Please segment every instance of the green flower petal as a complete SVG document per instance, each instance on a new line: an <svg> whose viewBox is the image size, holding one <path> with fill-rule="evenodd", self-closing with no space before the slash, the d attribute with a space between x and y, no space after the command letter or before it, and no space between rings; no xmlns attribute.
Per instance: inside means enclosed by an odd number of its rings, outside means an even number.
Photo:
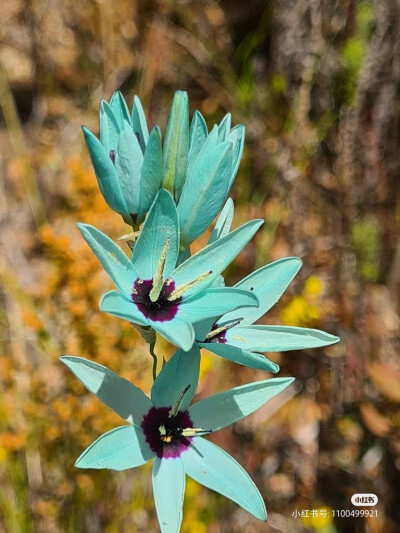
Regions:
<svg viewBox="0 0 400 533"><path fill-rule="evenodd" d="M233 311L223 316L217 323L221 324L241 319L241 325L251 324L266 313L279 299L301 267L302 263L300 259L295 257L288 257L269 264L257 270L236 284L235 287L254 292L260 301L259 308L246 309L245 313L240 310Z"/></svg>
<svg viewBox="0 0 400 533"><path fill-rule="evenodd" d="M100 107L100 138L101 142L106 150L108 156L111 149L112 150L117 150L119 134L122 132L123 122L120 122L120 115L118 112L117 118L115 115L113 110L112 110L107 102L103 100ZM105 130L103 133L103 129Z"/></svg>
<svg viewBox="0 0 400 533"><path fill-rule="evenodd" d="M152 474L152 482L154 499L160 528L162 533L179 533L183 515L183 507L186 479L182 461L179 457L172 459L161 459L156 457L153 467Z"/></svg>
<svg viewBox="0 0 400 533"><path fill-rule="evenodd" d="M267 380L248 384L228 390L228 391L211 396L196 403L189 407L189 412L195 427L199 427L211 429L215 431L231 424L247 416L255 411L291 384L295 378L272 378Z"/></svg>
<svg viewBox="0 0 400 533"><path fill-rule="evenodd" d="M196 391L199 376L200 356L200 350L196 345L189 351L177 350L158 375L151 389L151 400L156 407L172 407L178 400L187 386L191 386L184 395L182 401L180 409L186 409L190 403Z"/></svg>
<svg viewBox="0 0 400 533"><path fill-rule="evenodd" d="M187 169L189 145L189 116L188 97L186 92L180 91L176 91L173 101L166 130L163 149L164 161L163 187L174 195L175 201L178 201L181 193L183 184L185 180Z"/></svg>
<svg viewBox="0 0 400 533"><path fill-rule="evenodd" d="M134 281L138 276L134 267L131 261L113 241L109 237L93 226L86 224L78 223L77 225L83 237L94 253L109 276L120 291L130 297Z"/></svg>
<svg viewBox="0 0 400 533"><path fill-rule="evenodd" d="M162 166L163 162L162 157L161 132L158 126L157 126L152 130L145 149L143 163L141 171L138 216L141 218L148 212L155 197L162 184Z"/></svg>
<svg viewBox="0 0 400 533"><path fill-rule="evenodd" d="M81 382L85 387L107 406L114 410L117 414L130 423L141 424L144 415L152 408L152 404L148 397L138 388L126 379L120 377L115 373L104 366L80 357L68 356L62 356L60 359L73 373Z"/></svg>
<svg viewBox="0 0 400 533"><path fill-rule="evenodd" d="M177 266L184 262L191 257L191 254L190 247L187 247L185 248L179 252L176 265Z"/></svg>
<svg viewBox="0 0 400 533"><path fill-rule="evenodd" d="M170 276L175 266L179 248L178 233L178 218L174 202L170 194L164 190L160 190L148 214L138 239L133 249L132 261L138 274L141 279L152 279L155 273L165 246L167 240L169 239L169 246L165 260L164 279Z"/></svg>
<svg viewBox="0 0 400 533"><path fill-rule="evenodd" d="M194 329L195 333L196 342L200 343L199 342L204 340L211 329L216 319L216 317L210 317L210 318L199 321L193 324Z"/></svg>
<svg viewBox="0 0 400 533"><path fill-rule="evenodd" d="M233 219L234 211L234 206L232 198L228 198L220 215L216 223L213 231L207 244L211 244L217 240L225 236L229 233Z"/></svg>
<svg viewBox="0 0 400 533"><path fill-rule="evenodd" d="M231 115L229 112L223 119L219 125L218 128L218 140L222 142L227 140L230 132L231 124Z"/></svg>
<svg viewBox="0 0 400 533"><path fill-rule="evenodd" d="M221 288L225 287L225 281L222 275L219 275L213 282L210 287L213 288Z"/></svg>
<svg viewBox="0 0 400 533"><path fill-rule="evenodd" d="M179 307L178 316L183 319L189 322L197 322L204 319L219 316L229 309L242 306L258 306L258 300L250 291L242 291L237 289L224 287L225 288L217 288L207 289L196 295L186 302L185 297Z"/></svg>
<svg viewBox="0 0 400 533"><path fill-rule="evenodd" d="M173 278L177 287L188 283L198 278L206 272L213 271L207 277L185 293L186 298L197 293L212 283L240 252L262 224L264 220L253 220L235 230L224 237L207 246L180 265L173 274Z"/></svg>
<svg viewBox="0 0 400 533"><path fill-rule="evenodd" d="M107 102L103 100L100 106L99 116L100 130L100 141L108 155L111 149L116 150L118 139L118 135L120 131L118 124L111 109L109 107Z"/></svg>
<svg viewBox="0 0 400 533"><path fill-rule="evenodd" d="M172 320L164 322L148 320L148 324L163 337L176 346L186 351L190 350L193 345L195 339L194 336L194 332L192 324L176 316Z"/></svg>
<svg viewBox="0 0 400 533"><path fill-rule="evenodd" d="M194 165L190 167L178 206L178 212L181 230L181 242L185 245L189 244L205 231L217 214L228 192L228 185L232 168L232 143L225 142L201 151Z"/></svg>
<svg viewBox="0 0 400 533"><path fill-rule="evenodd" d="M141 149L144 154L149 137L148 127L143 109L140 100L137 96L134 96L134 104L132 110L132 118L131 118L133 130L137 134L139 142Z"/></svg>
<svg viewBox="0 0 400 533"><path fill-rule="evenodd" d="M115 169L117 173L122 191L129 213L135 214L138 212L139 196L140 178L143 159L143 154L138 141L129 123L125 122L124 127L118 138L118 144L115 156Z"/></svg>
<svg viewBox="0 0 400 533"><path fill-rule="evenodd" d="M75 466L79 468L108 469L119 471L139 466L145 463L149 460L154 457L154 452L152 452L146 442L141 428L133 426L124 426L113 429L100 437L87 448L76 461Z"/></svg>
<svg viewBox="0 0 400 533"><path fill-rule="evenodd" d="M243 125L239 125L232 129L232 130L228 137L229 141L233 142L233 161L231 177L229 182L228 191L229 191L232 185L237 173L241 160L243 152L244 144L245 132L245 128Z"/></svg>
<svg viewBox="0 0 400 533"><path fill-rule="evenodd" d="M131 119L128 107L124 98L120 91L115 91L112 96L109 104L112 111L121 129L122 129L125 121L129 123L131 122Z"/></svg>
<svg viewBox="0 0 400 533"><path fill-rule="evenodd" d="M82 128L91 159L102 195L110 207L112 209L123 216L129 216L129 212L124 199L115 168L107 152L99 140L84 126Z"/></svg>
<svg viewBox="0 0 400 533"><path fill-rule="evenodd" d="M275 373L279 372L279 366L271 361L263 355L258 353L254 353L250 351L233 346L229 344L217 343L207 342L209 343L198 343L199 346L208 350L228 360L248 367Z"/></svg>
<svg viewBox="0 0 400 533"><path fill-rule="evenodd" d="M219 144L218 137L218 126L214 124L214 126L210 133L208 134L203 143L199 139L195 152L193 152L190 160L188 164L187 175L191 174L196 170L194 170L197 165L198 161L200 157L205 158L207 153L211 149L215 147ZM192 118L196 118L201 121L200 117L202 115L198 112L198 116ZM184 188L187 188L187 183L185 181ZM204 128L207 130L207 127L204 121ZM203 127L201 125L201 130ZM201 117L203 121L203 117Z"/></svg>
<svg viewBox="0 0 400 533"><path fill-rule="evenodd" d="M231 329L226 332L226 340L228 344L253 351L270 352L274 352L314 348L331 345L338 342L341 338L329 334L319 330L306 328L283 326L255 325L253 326L237 326Z"/></svg>
<svg viewBox="0 0 400 533"><path fill-rule="evenodd" d="M144 326L150 325L148 321L133 302L116 291L109 291L101 297L99 306L100 310L112 315L129 321L130 322Z"/></svg>
<svg viewBox="0 0 400 533"><path fill-rule="evenodd" d="M190 127L189 142L188 168L190 167L196 159L202 148L207 138L208 132L207 126L205 121L201 113L197 109L193 115Z"/></svg>
<svg viewBox="0 0 400 533"><path fill-rule="evenodd" d="M219 447L200 437L194 439L192 444L181 456L184 466L186 474L199 483L210 489L215 491L232 500L258 519L267 521L267 514L264 502L261 495L253 481L247 473L232 457Z"/></svg>

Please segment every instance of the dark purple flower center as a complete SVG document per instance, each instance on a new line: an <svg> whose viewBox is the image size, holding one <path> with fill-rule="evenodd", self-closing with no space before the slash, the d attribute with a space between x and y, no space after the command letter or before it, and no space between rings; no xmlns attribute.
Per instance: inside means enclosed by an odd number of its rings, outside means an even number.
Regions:
<svg viewBox="0 0 400 533"><path fill-rule="evenodd" d="M170 416L171 407L152 407L144 417L141 426L147 442L153 452L160 458L174 458L178 457L189 447L192 437L183 437L182 430L189 428L193 428L193 423L187 410L178 411L175 416Z"/></svg>
<svg viewBox="0 0 400 533"><path fill-rule="evenodd" d="M133 301L137 306L139 310L145 317L155 321L163 322L172 320L175 316L178 310L178 307L183 297L178 297L172 301L168 299L171 295L175 288L175 282L169 277L164 283L162 288L156 301L154 303L150 298L150 293L153 287L153 280L151 279L147 280L137 279L134 284L131 295Z"/></svg>

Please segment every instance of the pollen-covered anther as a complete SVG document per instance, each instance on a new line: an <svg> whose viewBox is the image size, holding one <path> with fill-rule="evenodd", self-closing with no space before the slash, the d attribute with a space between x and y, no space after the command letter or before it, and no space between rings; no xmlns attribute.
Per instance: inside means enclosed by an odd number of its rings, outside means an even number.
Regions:
<svg viewBox="0 0 400 533"><path fill-rule="evenodd" d="M206 341L208 341L226 331L236 326L240 323L240 319L230 324L225 325L210 331L206 337Z"/></svg>
<svg viewBox="0 0 400 533"><path fill-rule="evenodd" d="M177 287L176 288L171 294L168 298L169 301L173 301L180 297L188 291L197 285L205 279L210 275L212 274L212 270L208 271L207 271L202 274L197 278L196 279L184 284Z"/></svg>
<svg viewBox="0 0 400 533"><path fill-rule="evenodd" d="M152 302L156 302L159 297L164 284L164 279L163 279L165 267L166 259L168 251L170 244L170 239L167 239L165 242L153 279L153 286L149 294L149 297Z"/></svg>
<svg viewBox="0 0 400 533"><path fill-rule="evenodd" d="M186 429L182 429L181 434L184 437L190 437L199 436L211 433L213 429L193 428L184 428Z"/></svg>

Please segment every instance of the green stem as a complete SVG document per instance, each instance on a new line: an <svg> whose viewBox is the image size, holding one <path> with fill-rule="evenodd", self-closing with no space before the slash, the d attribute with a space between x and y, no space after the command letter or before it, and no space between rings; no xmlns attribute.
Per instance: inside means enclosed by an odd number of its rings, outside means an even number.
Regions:
<svg viewBox="0 0 400 533"><path fill-rule="evenodd" d="M157 376L157 357L154 351L155 343L156 342L151 342L149 346L150 354L153 359L153 365L152 372L153 376L153 380L154 382Z"/></svg>

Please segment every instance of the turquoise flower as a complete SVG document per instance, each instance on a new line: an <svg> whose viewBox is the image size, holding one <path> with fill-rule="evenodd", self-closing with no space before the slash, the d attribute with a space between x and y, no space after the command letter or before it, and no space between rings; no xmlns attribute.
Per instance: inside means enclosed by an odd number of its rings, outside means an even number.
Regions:
<svg viewBox="0 0 400 533"><path fill-rule="evenodd" d="M337 343L341 338L315 329L275 325L259 325L254 323L268 311L280 298L301 267L302 261L295 257L287 257L273 262L257 270L236 284L234 288L250 291L257 296L260 305L253 307L246 307L230 311L220 317L212 318L194 324L196 340L199 346L227 359L246 366L269 371L275 373L279 371L279 366L268 359L259 352L277 352L322 347ZM228 235L233 215L233 202L229 201L225 206L217 222L209 242L214 243Z"/></svg>
<svg viewBox="0 0 400 533"><path fill-rule="evenodd" d="M192 323L204 319L221 315L240 306L258 305L257 297L250 292L235 288L211 287L213 282L236 256L251 238L264 221L254 220L242 226L195 254L175 268L179 251L179 228L177 212L173 199L167 191L160 190L149 212L133 251L131 261L116 244L103 233L92 226L84 224L78 224L83 236L120 292L115 291L107 292L100 300L100 310L142 326L150 326L169 341L184 350L189 350L195 339Z"/></svg>
<svg viewBox="0 0 400 533"><path fill-rule="evenodd" d="M82 128L101 192L109 206L123 217L127 224L136 225L146 214L162 184L162 177L163 161L162 156L161 133L159 127L155 126L149 134L147 124L139 98L135 95L132 113L129 112L126 102L120 92L115 92L111 99L109 104L103 100L100 110L100 140L85 127Z"/></svg>
<svg viewBox="0 0 400 533"><path fill-rule="evenodd" d="M229 498L260 520L267 520L267 514L262 496L245 470L229 455L219 447L205 439L203 435L216 431L233 423L252 413L292 383L293 378L276 378L247 384L190 404L197 387L199 373L200 351L195 345L189 352L177 351L161 371L152 387L150 400L138 387L101 365L78 357L66 356L60 358L89 391L129 423L102 435L83 452L74 465L80 468L123 470L139 466L154 458L152 474L153 493L159 522L162 533L177 533L180 529L185 488L186 475L207 487Z"/></svg>

